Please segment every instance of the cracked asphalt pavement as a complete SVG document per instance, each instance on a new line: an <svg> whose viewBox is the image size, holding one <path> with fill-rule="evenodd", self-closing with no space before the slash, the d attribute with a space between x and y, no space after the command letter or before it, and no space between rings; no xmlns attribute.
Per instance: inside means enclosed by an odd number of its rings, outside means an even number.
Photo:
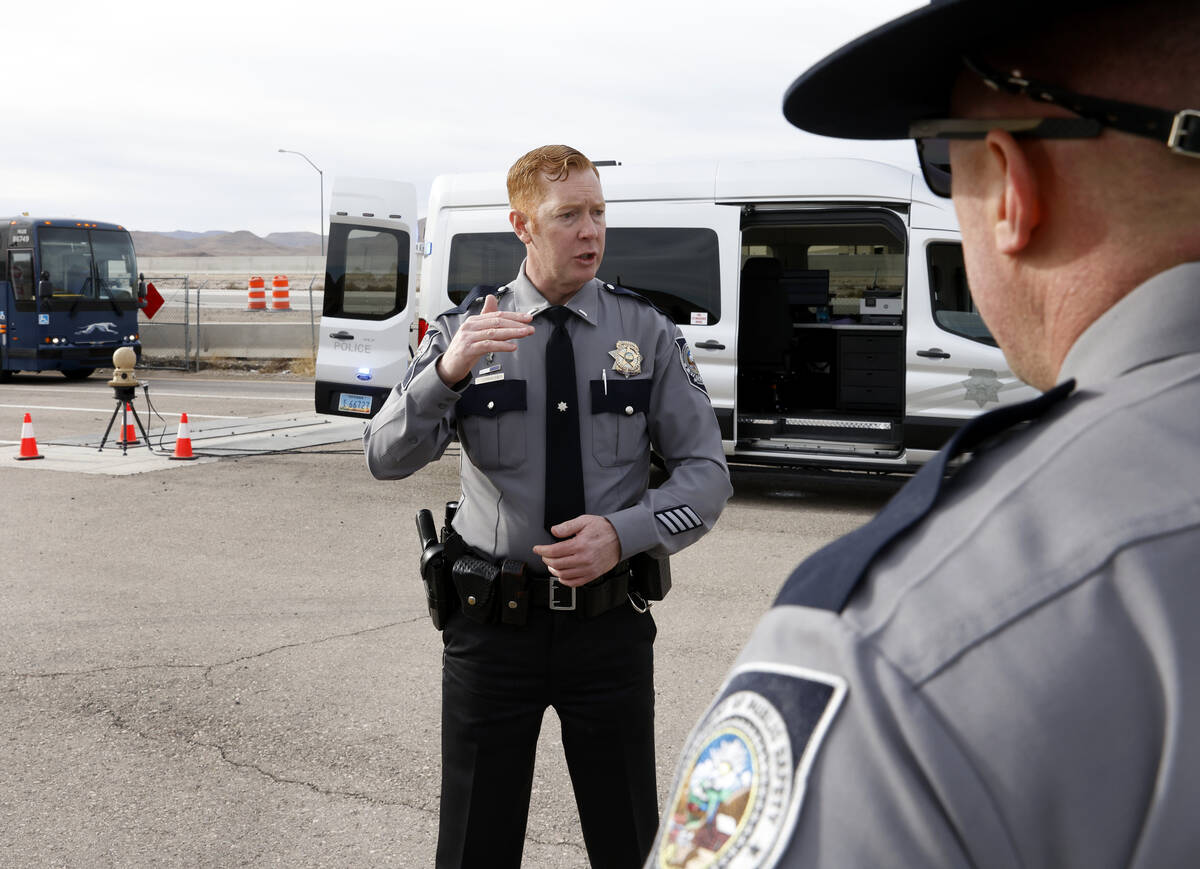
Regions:
<svg viewBox="0 0 1200 869"><path fill-rule="evenodd" d="M457 496L457 459L450 455L406 481L385 484L371 479L354 443L302 453L246 458L128 476L35 472L0 466L3 555L0 572L0 865L8 867L143 866L432 866L436 841L439 779L440 638L429 623L418 578L414 512ZM893 487L796 479L773 473L735 473L737 493L715 531L673 560L674 591L655 611L659 626L657 675L660 791L665 802L679 748L783 578L801 556L868 519ZM586 867L587 863L553 712L544 721L526 844L526 867Z"/></svg>

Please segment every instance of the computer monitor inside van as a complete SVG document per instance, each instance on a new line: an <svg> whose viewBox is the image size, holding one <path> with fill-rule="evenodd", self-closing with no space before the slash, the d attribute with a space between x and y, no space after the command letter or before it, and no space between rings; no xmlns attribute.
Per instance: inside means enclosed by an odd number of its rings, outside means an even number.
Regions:
<svg viewBox="0 0 1200 869"><path fill-rule="evenodd" d="M829 304L829 269L784 269L780 281L791 307L825 306Z"/></svg>

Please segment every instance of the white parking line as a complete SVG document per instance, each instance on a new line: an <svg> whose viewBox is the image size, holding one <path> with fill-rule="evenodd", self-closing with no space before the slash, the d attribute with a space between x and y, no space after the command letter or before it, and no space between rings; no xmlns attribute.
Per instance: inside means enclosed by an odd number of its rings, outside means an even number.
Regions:
<svg viewBox="0 0 1200 869"><path fill-rule="evenodd" d="M181 392L150 389L151 396L165 396L191 398L204 398L273 401L312 402L314 397L310 394L302 397L278 396L264 396L240 394L212 394L189 392ZM94 389L61 387L55 386L54 393L73 392L94 394L98 391Z"/></svg>
<svg viewBox="0 0 1200 869"><path fill-rule="evenodd" d="M112 405L102 408L68 407L7 404L0 404L0 408L29 411L38 410L95 413L99 414L112 412ZM231 420L248 419L248 417L233 415L221 415L197 414L189 412L189 419L224 419ZM160 410L157 411L162 414L174 415L179 412Z"/></svg>
<svg viewBox="0 0 1200 869"><path fill-rule="evenodd" d="M238 400L285 401L312 403L314 399L312 395L301 397L269 396L218 394L160 391L151 390L151 396L162 396L194 398L234 399Z"/></svg>

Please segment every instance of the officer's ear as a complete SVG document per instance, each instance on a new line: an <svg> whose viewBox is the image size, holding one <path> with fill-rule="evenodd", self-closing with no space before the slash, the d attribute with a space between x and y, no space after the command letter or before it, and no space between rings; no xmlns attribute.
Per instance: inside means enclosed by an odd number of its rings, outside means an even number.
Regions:
<svg viewBox="0 0 1200 869"><path fill-rule="evenodd" d="M998 251L1010 255L1020 253L1028 246L1034 231L1041 222L1040 190L1035 167L1020 144L1007 131L991 130L986 137L987 159L991 164L989 176L997 182L990 192L993 198L991 216L995 243Z"/></svg>
<svg viewBox="0 0 1200 869"><path fill-rule="evenodd" d="M532 243L531 226L531 220L526 214L518 210L514 209L510 211L509 218L510 224L520 241L527 245Z"/></svg>

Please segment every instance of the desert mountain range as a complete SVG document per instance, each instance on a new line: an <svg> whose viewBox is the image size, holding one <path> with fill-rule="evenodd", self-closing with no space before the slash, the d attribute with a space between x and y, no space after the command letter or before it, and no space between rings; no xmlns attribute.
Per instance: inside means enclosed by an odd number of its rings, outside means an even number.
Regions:
<svg viewBox="0 0 1200 869"><path fill-rule="evenodd" d="M190 256L321 255L321 237L311 232L276 232L260 237L249 231L221 231L193 232L180 230L172 232L130 231L137 256Z"/></svg>

